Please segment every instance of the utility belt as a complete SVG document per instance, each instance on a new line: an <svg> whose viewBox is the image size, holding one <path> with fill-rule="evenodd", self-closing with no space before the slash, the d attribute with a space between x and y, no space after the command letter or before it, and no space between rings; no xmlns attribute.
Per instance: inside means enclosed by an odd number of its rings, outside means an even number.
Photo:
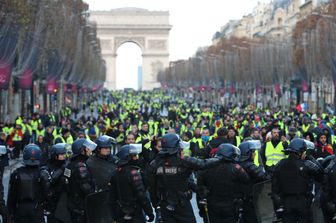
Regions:
<svg viewBox="0 0 336 223"><path fill-rule="evenodd" d="M165 207L170 211L174 211L177 206L185 206L192 198L192 193L191 191L187 191L183 192L181 191L179 191L174 193L172 192L166 192L165 194L161 194L160 200L161 202L159 203L165 203L169 204Z"/></svg>

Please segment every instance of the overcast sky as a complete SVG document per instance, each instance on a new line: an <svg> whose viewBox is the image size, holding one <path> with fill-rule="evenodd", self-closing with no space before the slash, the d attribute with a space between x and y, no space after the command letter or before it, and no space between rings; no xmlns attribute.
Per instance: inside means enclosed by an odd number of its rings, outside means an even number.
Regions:
<svg viewBox="0 0 336 223"><path fill-rule="evenodd" d="M231 19L237 19L252 12L253 8L260 2L269 2L269 0L193 0L107 0L85 0L89 5L90 10L107 10L125 7L136 7L150 10L169 11L170 15L170 24L173 26L170 32L170 60L186 59L194 54L199 47L211 45L211 41L214 34ZM125 53L128 59L128 67L132 66L141 65L141 52L130 44L121 47L118 51L117 72L118 72L117 81L118 88L131 87L135 88L137 80L130 84L129 78L119 78L119 70L124 66L122 62ZM130 65L130 55L134 55L133 61L135 65ZM133 68L132 71L137 72L137 68ZM124 79L122 85L120 79Z"/></svg>

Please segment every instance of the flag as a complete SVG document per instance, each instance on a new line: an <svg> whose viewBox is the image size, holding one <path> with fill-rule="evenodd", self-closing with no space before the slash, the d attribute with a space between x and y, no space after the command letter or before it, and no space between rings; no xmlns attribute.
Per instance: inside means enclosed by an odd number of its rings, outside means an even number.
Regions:
<svg viewBox="0 0 336 223"><path fill-rule="evenodd" d="M49 94L53 94L57 93L58 89L57 83L55 79L50 77L49 77L47 81L46 88L47 93Z"/></svg>
<svg viewBox="0 0 336 223"><path fill-rule="evenodd" d="M3 61L0 60L0 89L2 89L7 90L9 85L12 69L11 65L7 62Z"/></svg>
<svg viewBox="0 0 336 223"><path fill-rule="evenodd" d="M307 71L304 65L300 66L299 66L298 70L298 74L301 79L301 86L300 86L302 91L305 92L309 92L308 75Z"/></svg>
<svg viewBox="0 0 336 223"><path fill-rule="evenodd" d="M274 88L275 91L278 96L281 96L281 86L277 70L275 67L273 71L273 76L272 76Z"/></svg>
<svg viewBox="0 0 336 223"><path fill-rule="evenodd" d="M32 85L33 77L33 72L30 68L26 68L23 72L19 79L19 88L24 89L22 90L27 90L31 89Z"/></svg>

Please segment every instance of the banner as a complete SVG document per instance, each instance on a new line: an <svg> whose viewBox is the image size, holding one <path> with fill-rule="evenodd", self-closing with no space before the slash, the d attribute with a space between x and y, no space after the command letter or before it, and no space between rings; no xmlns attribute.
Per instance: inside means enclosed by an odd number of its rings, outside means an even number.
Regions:
<svg viewBox="0 0 336 223"><path fill-rule="evenodd" d="M24 89L22 90L27 90L31 89L33 80L33 71L31 69L27 68L25 70L19 78L19 88Z"/></svg>
<svg viewBox="0 0 336 223"><path fill-rule="evenodd" d="M7 90L9 85L12 69L11 65L9 63L0 60L0 89L2 89Z"/></svg>
<svg viewBox="0 0 336 223"><path fill-rule="evenodd" d="M58 86L56 80L52 78L49 78L47 81L46 88L46 92L49 94L53 94L57 93L58 89Z"/></svg>

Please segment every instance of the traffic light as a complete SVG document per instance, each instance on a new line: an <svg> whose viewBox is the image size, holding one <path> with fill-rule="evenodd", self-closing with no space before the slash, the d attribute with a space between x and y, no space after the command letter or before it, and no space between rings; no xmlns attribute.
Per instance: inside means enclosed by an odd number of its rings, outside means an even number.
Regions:
<svg viewBox="0 0 336 223"><path fill-rule="evenodd" d="M35 110L39 110L40 108L40 104L35 104L34 106Z"/></svg>

